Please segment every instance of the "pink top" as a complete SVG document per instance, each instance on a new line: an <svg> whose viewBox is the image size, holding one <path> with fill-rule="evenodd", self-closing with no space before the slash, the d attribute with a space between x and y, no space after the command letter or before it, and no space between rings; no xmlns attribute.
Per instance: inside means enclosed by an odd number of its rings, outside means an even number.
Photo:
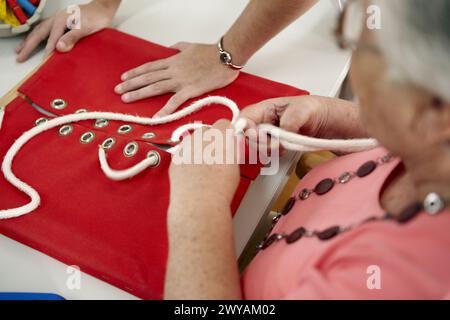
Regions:
<svg viewBox="0 0 450 320"><path fill-rule="evenodd" d="M365 224L324 243L316 238L304 238L293 244L288 245L284 241L276 243L258 254L247 269L242 280L245 299L441 299L450 298L450 212L446 211L436 216L430 216L422 213L405 225L399 225L393 222L378 222ZM289 233L302 226L310 230L322 230L335 225L345 226L360 222L371 216L385 214L379 203L379 195L384 183L399 161L395 160L378 168L368 176L361 178L356 177L345 185L337 185L328 193L322 196L312 195L307 201L297 201L291 212L280 220L274 229L274 233ZM387 154L386 149L379 148L373 150L337 158L311 171L301 182L293 195L298 195L303 188L312 188L323 179L337 177L346 171L355 171L365 162Z"/></svg>

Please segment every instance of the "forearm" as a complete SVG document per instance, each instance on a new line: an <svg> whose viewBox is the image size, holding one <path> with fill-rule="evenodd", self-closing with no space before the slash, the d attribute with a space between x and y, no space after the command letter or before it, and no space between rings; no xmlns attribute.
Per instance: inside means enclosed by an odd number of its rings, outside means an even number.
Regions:
<svg viewBox="0 0 450 320"><path fill-rule="evenodd" d="M114 12L115 13L119 7L121 3L121 0L93 0L93 2L96 2L106 8Z"/></svg>
<svg viewBox="0 0 450 320"><path fill-rule="evenodd" d="M224 37L223 44L224 48L232 53L234 62L239 65L243 65L250 59L252 55L277 34L309 9L318 1L316 0L252 0L241 15Z"/></svg>
<svg viewBox="0 0 450 320"><path fill-rule="evenodd" d="M324 97L317 97L327 108L327 122L323 127L327 132L318 133L321 136L327 138L342 138L344 137L348 139L353 138L367 138L368 134L361 121L360 116L360 109L359 105L353 102L341 99Z"/></svg>
<svg viewBox="0 0 450 320"><path fill-rule="evenodd" d="M228 203L224 203L219 199L205 198L200 195L196 197L182 198L177 196L172 197L169 212L169 254L165 285L165 299L174 299L178 300L229 299L235 300L241 298L241 293L237 263L233 242L232 227L232 218Z"/></svg>

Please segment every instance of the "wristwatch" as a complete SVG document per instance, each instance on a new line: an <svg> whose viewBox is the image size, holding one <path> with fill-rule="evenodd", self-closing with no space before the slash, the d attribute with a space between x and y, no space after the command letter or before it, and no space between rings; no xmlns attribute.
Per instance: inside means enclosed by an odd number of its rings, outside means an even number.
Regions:
<svg viewBox="0 0 450 320"><path fill-rule="evenodd" d="M234 70L240 70L244 68L244 66L241 66L233 64L232 60L232 56L230 52L226 51L223 47L223 36L218 43L219 57L221 63L229 67Z"/></svg>

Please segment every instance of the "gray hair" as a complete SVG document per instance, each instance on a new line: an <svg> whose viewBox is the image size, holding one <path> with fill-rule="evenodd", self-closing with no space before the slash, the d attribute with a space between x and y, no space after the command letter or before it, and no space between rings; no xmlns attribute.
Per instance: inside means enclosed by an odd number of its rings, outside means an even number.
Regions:
<svg viewBox="0 0 450 320"><path fill-rule="evenodd" d="M427 90L450 102L450 0L380 0L376 2L380 5L382 17L382 27L378 33L381 47L386 56L390 69L390 74L393 80L407 82Z"/></svg>

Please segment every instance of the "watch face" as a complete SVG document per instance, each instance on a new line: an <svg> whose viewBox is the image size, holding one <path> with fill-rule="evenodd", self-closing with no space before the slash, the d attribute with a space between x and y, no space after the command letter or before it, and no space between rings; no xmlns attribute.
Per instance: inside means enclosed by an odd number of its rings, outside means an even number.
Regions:
<svg viewBox="0 0 450 320"><path fill-rule="evenodd" d="M232 60L232 59L231 55L227 52L222 52L220 55L220 61L224 64L230 64Z"/></svg>

